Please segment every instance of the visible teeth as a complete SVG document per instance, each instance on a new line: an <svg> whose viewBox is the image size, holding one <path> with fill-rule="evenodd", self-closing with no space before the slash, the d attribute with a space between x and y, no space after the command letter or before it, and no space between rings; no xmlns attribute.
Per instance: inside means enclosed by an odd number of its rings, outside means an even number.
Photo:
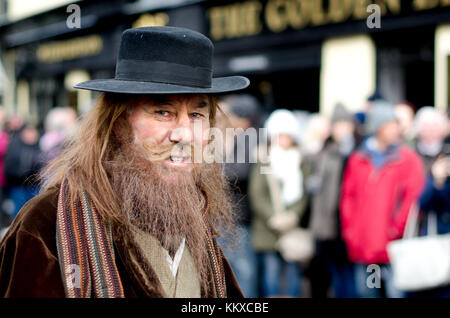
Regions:
<svg viewBox="0 0 450 318"><path fill-rule="evenodd" d="M171 155L171 160L176 162L180 162L184 160L184 158L182 157L172 157Z"/></svg>

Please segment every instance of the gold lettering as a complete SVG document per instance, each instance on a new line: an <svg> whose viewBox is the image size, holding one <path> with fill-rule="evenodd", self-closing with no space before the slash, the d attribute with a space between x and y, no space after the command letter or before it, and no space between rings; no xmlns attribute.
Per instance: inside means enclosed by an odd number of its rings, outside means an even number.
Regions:
<svg viewBox="0 0 450 318"><path fill-rule="evenodd" d="M432 9L438 6L439 4L439 0L414 0L413 4L413 8L418 11L421 10L425 10Z"/></svg>
<svg viewBox="0 0 450 318"><path fill-rule="evenodd" d="M312 25L321 25L327 23L328 19L328 18L323 9L323 7L322 0L312 0L312 2L311 21Z"/></svg>
<svg viewBox="0 0 450 318"><path fill-rule="evenodd" d="M246 32L245 35L255 35L262 31L262 25L260 19L260 15L262 8L262 4L256 1L251 1L244 4L243 3L245 14L244 21L246 22L244 26L244 30L242 31Z"/></svg>
<svg viewBox="0 0 450 318"><path fill-rule="evenodd" d="M221 40L224 36L224 26L223 9L220 7L216 7L209 9L206 14L209 18L210 22L210 35L213 40Z"/></svg>
<svg viewBox="0 0 450 318"><path fill-rule="evenodd" d="M299 29L305 26L309 22L310 16L309 14L310 10L310 1L306 0L292 0L287 2L287 15L290 26L295 29Z"/></svg>
<svg viewBox="0 0 450 318"><path fill-rule="evenodd" d="M430 9L435 8L438 6L440 1L438 0L429 0L429 7Z"/></svg>
<svg viewBox="0 0 450 318"><path fill-rule="evenodd" d="M233 38L258 34L262 29L262 25L260 19L260 15L262 8L261 4L257 1L248 1L244 3L237 3L235 4L212 8L207 11L207 15L210 21L210 35L212 39L217 40L228 38Z"/></svg>
<svg viewBox="0 0 450 318"><path fill-rule="evenodd" d="M328 16L331 22L342 22L349 18L352 12L352 8L353 2L352 0L330 0L329 5Z"/></svg>
<svg viewBox="0 0 450 318"><path fill-rule="evenodd" d="M370 13L367 12L367 8L371 3L371 1L369 0L355 0L353 13L353 17L356 19L363 19L368 17Z"/></svg>
<svg viewBox="0 0 450 318"><path fill-rule="evenodd" d="M239 8L239 4L235 4L237 5L231 5L224 8L225 26L225 37L227 38L231 38L238 37L239 35L240 23L239 25L240 20L239 17L240 13Z"/></svg>
<svg viewBox="0 0 450 318"><path fill-rule="evenodd" d="M288 24L286 12L286 4L285 0L269 0L266 7L265 13L265 17L266 23L269 29L274 32L280 32L286 29Z"/></svg>
<svg viewBox="0 0 450 318"><path fill-rule="evenodd" d="M401 9L401 1L399 0L377 0L376 3L377 4L380 6L380 10L382 15L385 15L388 10L393 13L397 14L400 13Z"/></svg>
<svg viewBox="0 0 450 318"><path fill-rule="evenodd" d="M308 25L316 26L331 23L343 23L351 17L358 20L367 18L372 12L367 12L368 6L374 3L380 6L380 10L383 15L389 12L398 15L401 11L402 0L279 0L267 0L264 7L259 0L249 0L244 2L235 3L223 6L210 8L206 13L210 23L210 37L214 40L228 39L259 34L265 25L271 31L277 33L284 31L289 27L296 29L300 29ZM413 0L415 10L434 7L439 3L443 6L450 5L450 0ZM263 10L263 22L260 18Z"/></svg>
<svg viewBox="0 0 450 318"><path fill-rule="evenodd" d="M46 63L56 62L89 56L96 55L101 52L103 46L103 42L101 37L97 35L93 35L91 36L71 39L69 40L44 44L38 47L36 54L39 61Z"/></svg>
<svg viewBox="0 0 450 318"><path fill-rule="evenodd" d="M164 26L168 24L169 20L169 16L165 13L160 12L162 13L150 14L142 14L132 25L133 28L143 27L154 26Z"/></svg>
<svg viewBox="0 0 450 318"><path fill-rule="evenodd" d="M155 22L157 26L166 26L168 24L169 20L169 16L165 13L158 13L156 14L155 15Z"/></svg>
<svg viewBox="0 0 450 318"><path fill-rule="evenodd" d="M414 0L413 3L413 8L416 10L421 10L426 9L426 7L427 1L425 0Z"/></svg>

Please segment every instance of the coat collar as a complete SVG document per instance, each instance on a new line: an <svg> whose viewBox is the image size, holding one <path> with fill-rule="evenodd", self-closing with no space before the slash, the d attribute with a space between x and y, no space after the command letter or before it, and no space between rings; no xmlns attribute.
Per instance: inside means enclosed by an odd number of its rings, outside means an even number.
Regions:
<svg viewBox="0 0 450 318"><path fill-rule="evenodd" d="M401 143L389 146L385 151L381 153L376 150L376 139L372 136L367 138L363 142L359 148L357 152L366 160L370 162L380 169L389 164L397 162L401 159L401 151L400 153Z"/></svg>

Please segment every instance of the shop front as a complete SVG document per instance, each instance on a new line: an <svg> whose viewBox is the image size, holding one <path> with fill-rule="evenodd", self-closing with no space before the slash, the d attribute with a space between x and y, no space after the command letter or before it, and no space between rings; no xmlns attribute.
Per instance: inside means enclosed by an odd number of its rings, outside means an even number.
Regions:
<svg viewBox="0 0 450 318"><path fill-rule="evenodd" d="M23 36L26 25L48 30L49 21L65 21L67 14L63 8L21 21L2 28L3 65L14 89L13 97L4 98L5 103L34 114L41 119L50 107L71 105L81 112L88 110L96 94L84 91L74 91L71 86L78 81L114 76L115 63L121 31L131 27L165 25L191 28L209 36L215 44L214 73L218 76L241 74L249 77L253 84L246 90L260 99L267 111L280 107L329 114L338 101L355 111L363 110L367 97L378 89L384 97L392 102L407 100L418 106L434 105L445 110L449 105L450 0L376 0L262 0L228 1L221 0L189 1L176 6L139 9L132 1L115 0L115 5L105 1L80 1L82 24L81 29L68 31L64 23L59 23L61 31L56 30L53 36L40 37L35 35L23 41Z"/></svg>

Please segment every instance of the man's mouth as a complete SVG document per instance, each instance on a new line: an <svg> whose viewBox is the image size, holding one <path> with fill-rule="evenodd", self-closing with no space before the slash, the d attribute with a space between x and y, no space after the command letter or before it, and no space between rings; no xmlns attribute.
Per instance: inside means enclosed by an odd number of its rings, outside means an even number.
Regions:
<svg viewBox="0 0 450 318"><path fill-rule="evenodd" d="M187 163L191 161L190 158L190 156L175 156L171 155L169 159L170 159L170 161L177 163Z"/></svg>

